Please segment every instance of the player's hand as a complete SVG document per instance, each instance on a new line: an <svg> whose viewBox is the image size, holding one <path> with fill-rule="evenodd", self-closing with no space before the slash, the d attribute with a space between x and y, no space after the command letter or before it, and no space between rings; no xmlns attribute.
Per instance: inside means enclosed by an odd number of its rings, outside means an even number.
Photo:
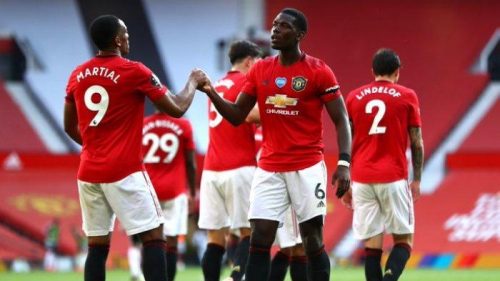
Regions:
<svg viewBox="0 0 500 281"><path fill-rule="evenodd" d="M342 204L349 209L353 210L352 201L352 189L349 190L349 191L344 194L344 196L342 196L341 201Z"/></svg>
<svg viewBox="0 0 500 281"><path fill-rule="evenodd" d="M203 70L195 68L195 69L192 70L190 75L189 77L190 81L192 81L196 84L196 88L200 91L202 87L209 82L209 80L208 76Z"/></svg>
<svg viewBox="0 0 500 281"><path fill-rule="evenodd" d="M342 198L345 193L350 190L350 171L348 167L343 166L339 165L337 169L333 175L332 180L332 184L334 187L337 186L336 193L337 198Z"/></svg>
<svg viewBox="0 0 500 281"><path fill-rule="evenodd" d="M420 197L420 181L412 181L410 184L410 188L413 200L413 202L416 202Z"/></svg>

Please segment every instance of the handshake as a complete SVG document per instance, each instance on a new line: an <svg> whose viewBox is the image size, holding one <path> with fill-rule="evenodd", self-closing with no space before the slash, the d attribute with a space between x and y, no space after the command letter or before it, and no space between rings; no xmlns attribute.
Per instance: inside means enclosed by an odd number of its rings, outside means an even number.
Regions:
<svg viewBox="0 0 500 281"><path fill-rule="evenodd" d="M210 94L210 92L215 92L211 81L207 74L202 70L196 68L192 70L188 80L191 85L195 86L197 90L201 91L207 94Z"/></svg>

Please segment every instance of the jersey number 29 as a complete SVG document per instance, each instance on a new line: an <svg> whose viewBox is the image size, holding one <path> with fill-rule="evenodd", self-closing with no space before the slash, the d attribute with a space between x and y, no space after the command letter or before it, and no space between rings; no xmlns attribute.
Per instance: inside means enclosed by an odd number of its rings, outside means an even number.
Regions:
<svg viewBox="0 0 500 281"><path fill-rule="evenodd" d="M178 151L179 145L179 139L175 134L171 133L166 133L160 136L156 134L152 133L148 133L143 136L143 145L148 146L151 142L151 145L148 150L144 158L144 163L159 163L161 160L160 156L156 155L158 150L160 149L164 152L167 154L163 160L163 163L170 163L175 157Z"/></svg>

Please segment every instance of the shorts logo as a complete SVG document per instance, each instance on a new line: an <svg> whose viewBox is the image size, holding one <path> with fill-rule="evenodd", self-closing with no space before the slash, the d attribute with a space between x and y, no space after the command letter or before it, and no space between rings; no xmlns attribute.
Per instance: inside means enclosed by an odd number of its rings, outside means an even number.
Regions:
<svg viewBox="0 0 500 281"><path fill-rule="evenodd" d="M273 96L268 96L265 103L274 105L275 108L285 108L288 106L294 106L297 104L298 100L297 98L291 98L287 97L287 95L276 94Z"/></svg>
<svg viewBox="0 0 500 281"><path fill-rule="evenodd" d="M292 89L297 92L303 91L305 88L308 80L303 77L299 76L300 77L294 77L292 80Z"/></svg>
<svg viewBox="0 0 500 281"><path fill-rule="evenodd" d="M286 85L287 81L287 79L283 77L277 77L275 80L275 84L276 84L278 88L282 88Z"/></svg>
<svg viewBox="0 0 500 281"><path fill-rule="evenodd" d="M323 201L321 201L317 204L317 208L324 208L325 206L325 205Z"/></svg>

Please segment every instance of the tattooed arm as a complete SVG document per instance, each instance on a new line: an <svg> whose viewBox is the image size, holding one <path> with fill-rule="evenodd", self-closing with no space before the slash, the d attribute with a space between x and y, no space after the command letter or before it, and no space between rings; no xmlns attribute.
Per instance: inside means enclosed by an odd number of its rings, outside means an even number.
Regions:
<svg viewBox="0 0 500 281"><path fill-rule="evenodd" d="M424 148L422 136L421 129L420 127L409 127L409 133L411 146L411 150L413 171L413 178L410 184L411 192L412 190L413 200L415 201L419 198L420 194L420 183L423 169L424 153Z"/></svg>

